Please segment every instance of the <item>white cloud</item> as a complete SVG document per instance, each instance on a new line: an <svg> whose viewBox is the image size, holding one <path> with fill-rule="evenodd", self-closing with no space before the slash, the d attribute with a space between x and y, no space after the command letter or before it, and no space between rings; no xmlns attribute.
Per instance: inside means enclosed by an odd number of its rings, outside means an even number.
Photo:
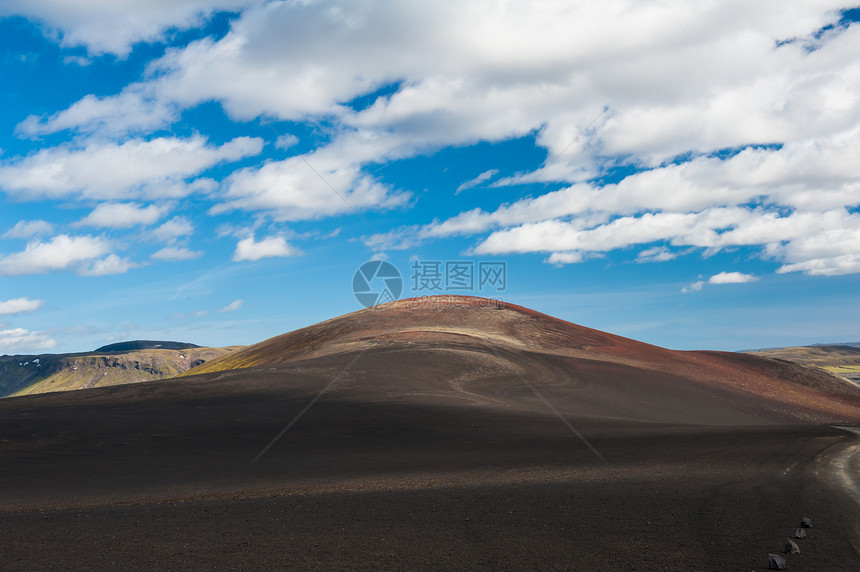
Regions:
<svg viewBox="0 0 860 572"><path fill-rule="evenodd" d="M687 293L701 290L705 284L705 281L699 280L686 287L682 288L682 293Z"/></svg>
<svg viewBox="0 0 860 572"><path fill-rule="evenodd" d="M100 98L90 94L75 103L67 109L47 117L30 115L15 128L17 132L24 135L35 136L71 129L89 133L97 132L102 135L117 136L128 133L147 132L166 126L179 118L180 110L177 105L160 101L143 86L133 86L116 95Z"/></svg>
<svg viewBox="0 0 860 572"><path fill-rule="evenodd" d="M129 228L137 226L147 226L156 222L164 216L168 210L167 206L150 205L145 207L135 203L104 203L98 205L92 212L78 223L79 226L91 226L99 228Z"/></svg>
<svg viewBox="0 0 860 572"><path fill-rule="evenodd" d="M242 308L244 304L244 300L240 299L237 299L218 311L222 314L231 312L236 311Z"/></svg>
<svg viewBox="0 0 860 572"><path fill-rule="evenodd" d="M682 288L682 293L687 293L701 290L707 284L712 284L716 285L727 284L747 283L757 281L759 278L753 275L737 272L729 272L723 271L705 280L700 279L686 287Z"/></svg>
<svg viewBox="0 0 860 572"><path fill-rule="evenodd" d="M376 251L382 251L390 249L397 250L401 250L411 248L417 245L425 238L424 234L417 225L409 225L411 226L402 227L383 233L377 233L362 239L364 245Z"/></svg>
<svg viewBox="0 0 860 572"><path fill-rule="evenodd" d="M385 233L379 233L363 238L364 245L374 249L392 249L399 250L411 248L427 240L452 236L476 234L483 232L507 219L503 216L499 216L501 209L494 214L485 212L480 209L473 209L462 213L445 221L435 221L425 226L413 225L399 227Z"/></svg>
<svg viewBox="0 0 860 572"><path fill-rule="evenodd" d="M758 277L750 274L746 274L738 272L728 272L724 271L712 276L708 280L708 284L724 284L745 283L757 281Z"/></svg>
<svg viewBox="0 0 860 572"><path fill-rule="evenodd" d="M202 251L193 251L184 247L168 246L152 254L151 258L164 261L181 261L197 259L205 253Z"/></svg>
<svg viewBox="0 0 860 572"><path fill-rule="evenodd" d="M34 312L44 305L44 300L33 300L24 297L0 302L0 316L11 315L17 315L23 313L29 313Z"/></svg>
<svg viewBox="0 0 860 572"><path fill-rule="evenodd" d="M222 202L210 211L215 214L232 210L261 211L269 213L276 221L310 219L352 213L357 210L394 208L406 204L410 194L394 192L360 172L360 166L354 163L342 162L342 158L324 152L312 154L306 157L291 157L282 161L272 161L261 166L239 169L226 179Z"/></svg>
<svg viewBox="0 0 860 572"><path fill-rule="evenodd" d="M850 257L860 251L860 213L850 213L844 209L835 209L824 212L810 212L796 211L782 216L777 212L766 207L750 208L738 206L711 208L698 212L661 212L619 217L607 222L594 223L600 219L576 218L568 220L549 219L514 226L493 232L473 249L476 254L495 254L537 252L560 253L570 251L602 253L627 247L662 241L676 247L686 246L706 249L710 253L734 246L761 246L764 253L773 258L799 266L784 266L782 272L804 270L808 273L844 273L852 268ZM833 259L832 269L826 262L809 261ZM838 256L848 257L837 261Z"/></svg>
<svg viewBox="0 0 860 572"><path fill-rule="evenodd" d="M56 228L53 224L43 220L35 220L27 221L23 220L18 222L15 226L2 235L5 238L22 238L26 239L41 235L50 234Z"/></svg>
<svg viewBox="0 0 860 572"><path fill-rule="evenodd" d="M275 142L275 147L279 149L287 149L297 144L300 140L294 135L290 134L286 134L278 137Z"/></svg>
<svg viewBox="0 0 860 572"><path fill-rule="evenodd" d="M256 0L148 0L144 2L137 0L77 0L73 2L50 0L5 0L0 7L0 15L19 15L40 20L47 26L49 35L58 37L62 46L86 46L92 54L113 53L125 57L133 45L139 42L158 42L164 39L166 31L170 29L185 29L201 26L212 13L221 10L235 10L260 2Z"/></svg>
<svg viewBox="0 0 860 572"><path fill-rule="evenodd" d="M240 209L288 221L407 205L411 197L380 184L364 167L429 152L445 146L500 141L535 133L548 158L539 169L494 182L562 181L569 186L499 207L493 212L470 210L448 219L365 239L376 246L388 240L404 245L446 236L491 233L478 239L475 253L542 252L555 264L631 246L665 243L667 250L641 255L639 260L667 260L678 246L716 250L739 245L757 247L783 265L780 271L827 274L855 272L860 184L860 61L860 25L820 30L838 22L844 3L836 0L690 2L613 0L590 2L548 2L532 6L477 0L466 10L453 0L414 5L387 1L271 2L247 8L221 39L205 38L168 52L150 66L141 81L112 96L86 98L50 117L26 119L19 131L36 134L68 129L111 136L166 127L186 108L217 100L231 118L312 121L324 116L332 126L331 142L307 155L246 168L231 175L217 193L213 214ZM0 166L0 183L7 193L46 196L82 195L108 199L179 195L189 192L182 182L205 167L119 182L77 181L66 173L66 161L38 154ZM609 167L626 163L648 169L607 186L588 183ZM343 103L392 83L398 88L357 112ZM742 148L736 155L714 152Z"/></svg>
<svg viewBox="0 0 860 572"><path fill-rule="evenodd" d="M646 262L661 262L675 259L679 253L671 251L664 246L658 246L656 247L648 248L638 253L636 261L641 263Z"/></svg>
<svg viewBox="0 0 860 572"><path fill-rule="evenodd" d="M801 262L784 265L777 269L777 273L784 273L801 271L810 275L830 276L854 273L860 272L860 253L854 253L844 255L813 259Z"/></svg>
<svg viewBox="0 0 860 572"><path fill-rule="evenodd" d="M492 169L483 172L474 178L463 183L457 188L455 194L458 194L463 191L477 186L487 181L499 173L497 169Z"/></svg>
<svg viewBox="0 0 860 572"><path fill-rule="evenodd" d="M271 236L263 239L257 242L253 236L248 236L238 242L233 257L233 261L243 261L247 260L254 261L268 257L284 257L297 255L299 251L289 244L283 236Z"/></svg>
<svg viewBox="0 0 860 572"><path fill-rule="evenodd" d="M161 225L157 228L153 230L153 236L160 241L169 242L188 235L192 234L194 230L194 224L184 216L175 216Z"/></svg>
<svg viewBox="0 0 860 572"><path fill-rule="evenodd" d="M620 152L686 145L704 139L718 147L747 142L749 134L775 133L793 124L788 120L768 121L796 99L805 78L834 63L824 56L809 57L799 44L775 49L775 39L806 37L837 18L837 1L761 2L753 6L737 1L691 6L683 2L646 2L612 1L541 4L536 10L513 5L501 10L490 0L474 2L465 11L453 0L408 6L392 0L372 2L273 2L246 10L225 37L217 41L207 38L168 53L150 70L152 78L130 89L164 105L193 106L202 101L217 100L236 118L246 119L265 114L291 120L323 114L341 115L349 124L406 134L413 140L461 141L507 137L544 127L542 142L556 153L608 102L617 110L601 135ZM405 82L399 92L355 115L340 104L397 80ZM852 79L823 76L822 90L846 84ZM844 49L837 37L826 42L819 51ZM104 116L115 115L116 102L105 102ZM751 88L768 94L768 98L748 98Z"/></svg>
<svg viewBox="0 0 860 572"><path fill-rule="evenodd" d="M90 199L154 198L185 196L193 189L184 180L221 162L232 161L259 153L262 147L262 140L258 138L238 137L218 147L207 144L206 138L197 135L186 139L162 137L146 140L131 140L121 143L101 143L91 142L81 148L65 145L44 149L26 157L0 163L0 187L17 199L32 200L47 198L80 197Z"/></svg>
<svg viewBox="0 0 860 572"><path fill-rule="evenodd" d="M774 244L769 253L779 260L787 263L776 271L780 273L801 271L806 274L828 276L860 272L860 213L847 213L839 209L818 215L817 220L802 221L795 230L797 237L787 243Z"/></svg>
<svg viewBox="0 0 860 572"><path fill-rule="evenodd" d="M511 4L500 10L492 0L472 2L466 11L454 0L408 5L395 1L270 2L246 9L221 40L206 38L169 52L150 68L147 79L124 90L122 103L111 98L82 100L77 110L47 130L110 124L130 114L154 117L136 123L162 126L176 110L215 99L237 120L266 115L293 120L328 114L351 126L392 140L389 148L409 153L426 146L504 139L540 130L540 142L554 157L567 150L542 176L568 178L572 173L591 174L597 156L633 154L653 162L692 150L703 151L751 143L781 141L795 134L826 133L845 124L846 113L856 119L856 77L852 54L856 49L856 30L828 33L811 54L801 42L776 47L776 40L808 37L838 20L839 0L762 1L752 5L736 0L691 6L681 0L662 2L601 1L593 2L546 2L533 9ZM399 80L401 89L357 113L341 104ZM608 103L613 110L570 148L571 143ZM134 15L146 22L146 9Z"/></svg>
<svg viewBox="0 0 860 572"><path fill-rule="evenodd" d="M141 266L125 258L122 258L115 254L111 254L103 259L96 260L89 264L81 267L78 272L81 276L101 276L126 273L130 269Z"/></svg>
<svg viewBox="0 0 860 572"><path fill-rule="evenodd" d="M56 346L56 342L50 336L43 332L34 332L21 328L0 330L0 354L23 354L32 353L53 348Z"/></svg>
<svg viewBox="0 0 860 572"><path fill-rule="evenodd" d="M553 252L547 260L548 263L556 265L562 265L582 262L585 258L582 252L575 251L567 251L563 252Z"/></svg>
<svg viewBox="0 0 860 572"><path fill-rule="evenodd" d="M702 157L679 165L674 164L637 173L617 183L600 187L582 183L503 206L491 213L476 209L464 212L445 221L437 221L413 231L416 240L455 235L484 233L495 226L506 227L570 218L564 225L582 230L595 229L620 214L630 226L638 213L657 213L667 218L712 211L736 205L737 220L726 224L743 224L716 242L707 240L712 229L702 228L704 233L699 240L685 240L691 244L717 248L734 244L752 245L791 241L785 251L788 261L804 260L809 253L803 245L813 241L820 241L819 256L840 244L854 253L860 244L856 215L847 215L845 208L860 204L860 168L849 157L860 152L860 128L840 135L839 141L823 141L788 144L778 149L747 149L728 159ZM642 242L621 242L614 246L610 240L602 251ZM791 217L781 216L787 207L796 211ZM751 208L748 203L762 203L761 207ZM671 231L664 238L675 238ZM542 227L532 226L533 232Z"/></svg>
<svg viewBox="0 0 860 572"><path fill-rule="evenodd" d="M722 239L717 230L738 224L749 218L749 212L740 208L715 208L696 213L646 213L640 216L621 217L590 228L582 228L578 221L543 220L493 232L473 250L478 254L501 254L513 252L544 252L581 251L604 252L639 244L645 244L660 241L669 241L674 245L689 245L708 247L721 245Z"/></svg>
<svg viewBox="0 0 860 572"><path fill-rule="evenodd" d="M68 56L64 56L63 61L66 64L72 64L77 65L81 67L86 67L90 65L94 61L90 58L81 56L74 56L70 55Z"/></svg>
<svg viewBox="0 0 860 572"><path fill-rule="evenodd" d="M420 233L423 237L443 237L455 235L463 235L479 233L488 229L495 223L499 222L499 216L501 209L494 214L485 212L479 209L472 209L472 210L464 212L443 222L435 222L422 229Z"/></svg>
<svg viewBox="0 0 860 572"><path fill-rule="evenodd" d="M436 231L440 232L447 226L462 227L465 219L472 221L469 232L486 231L493 221L508 225L532 222L573 215L579 217L596 213L632 215L645 211L684 212L699 211L709 207L745 204L768 195L783 205L806 211L821 211L860 204L860 166L848 158L860 152L860 128L839 135L841 141L808 141L796 144L788 144L779 149L748 149L728 159L701 157L685 163L646 170L627 177L617 184L598 186L582 183L535 197L521 200L490 213L470 211L436 225Z"/></svg>
<svg viewBox="0 0 860 572"><path fill-rule="evenodd" d="M105 255L109 252L110 244L106 239L92 236L70 236L61 234L46 242L34 241L28 243L24 251L0 256L0 275L13 276L31 274L40 274L74 268L85 262L91 261Z"/></svg>

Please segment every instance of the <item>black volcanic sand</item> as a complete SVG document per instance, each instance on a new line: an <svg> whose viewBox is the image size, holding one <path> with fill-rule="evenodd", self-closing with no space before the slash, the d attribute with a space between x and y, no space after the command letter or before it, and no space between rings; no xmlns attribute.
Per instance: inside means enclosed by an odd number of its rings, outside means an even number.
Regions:
<svg viewBox="0 0 860 572"><path fill-rule="evenodd" d="M616 409L591 405L591 417L577 410L577 399L589 388L552 379L536 386L605 460L601 459L535 396L517 389L516 377L499 379L495 393L485 378L446 384L421 368L427 378L395 381L399 371L356 364L350 374L338 375L351 356L337 356L328 360L214 374L174 381L1 400L0 409L0 569L380 569L765 570L768 552L778 552L805 515L815 524L800 544L803 555L787 555L789 570L859 570L860 556L851 546L857 508L829 484L821 468L855 437L844 431L824 426L779 424L763 412L726 409L724 427L618 419L614 413L634 409L635 401L660 400L659 384L644 384L640 394L625 390ZM333 379L339 380L255 464L251 461ZM712 419L715 411L701 411L702 417Z"/></svg>

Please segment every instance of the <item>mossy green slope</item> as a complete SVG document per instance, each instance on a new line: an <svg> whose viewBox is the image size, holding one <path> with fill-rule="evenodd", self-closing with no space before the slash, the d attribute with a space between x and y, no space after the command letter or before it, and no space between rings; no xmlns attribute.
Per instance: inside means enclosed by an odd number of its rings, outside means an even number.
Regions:
<svg viewBox="0 0 860 572"><path fill-rule="evenodd" d="M803 365L816 367L860 384L860 348L846 345L826 345L824 346L806 346L781 348L751 351L747 353L794 362Z"/></svg>
<svg viewBox="0 0 860 572"><path fill-rule="evenodd" d="M174 377L192 368L232 352L239 347L222 348L191 348L179 350L152 349L123 352L95 352L72 354L48 354L36 356L0 356L0 397L6 397L58 391L64 391L142 382Z"/></svg>

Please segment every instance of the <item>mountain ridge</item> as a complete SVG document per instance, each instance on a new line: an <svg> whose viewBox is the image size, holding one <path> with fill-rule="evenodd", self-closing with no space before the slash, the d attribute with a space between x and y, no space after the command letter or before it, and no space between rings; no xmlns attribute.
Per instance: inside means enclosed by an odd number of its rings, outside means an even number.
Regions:
<svg viewBox="0 0 860 572"><path fill-rule="evenodd" d="M826 344L818 344L809 346L793 346L749 351L744 353L795 363L830 373L860 387L860 348L854 345Z"/></svg>
<svg viewBox="0 0 860 572"><path fill-rule="evenodd" d="M100 349L89 352L54 354L0 356L0 398L58 391L66 391L171 378L205 362L235 350L237 346L225 348L207 348L188 344L186 348L178 349L160 348L104 351ZM120 347L126 343L112 344ZM184 345L177 342L172 342L177 345ZM129 342L133 345L139 342Z"/></svg>
<svg viewBox="0 0 860 572"><path fill-rule="evenodd" d="M128 341L113 343L95 349L94 352L126 352L135 350L152 349L169 349L176 350L200 348L201 346L194 344L182 342L149 340L134 340Z"/></svg>

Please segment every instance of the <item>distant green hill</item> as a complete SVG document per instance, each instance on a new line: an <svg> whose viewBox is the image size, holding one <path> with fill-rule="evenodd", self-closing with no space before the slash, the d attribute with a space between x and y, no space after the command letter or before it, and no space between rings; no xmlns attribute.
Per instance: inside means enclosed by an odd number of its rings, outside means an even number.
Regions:
<svg viewBox="0 0 860 572"><path fill-rule="evenodd" d="M860 344L852 344L800 346L796 347L774 348L747 351L746 353L797 363L803 365L816 367L842 377L860 385Z"/></svg>
<svg viewBox="0 0 860 572"><path fill-rule="evenodd" d="M162 349L181 350L201 347L194 344L180 342L166 341L137 340L133 341L121 342L103 346L95 350L95 352L127 352L136 350L155 349Z"/></svg>
<svg viewBox="0 0 860 572"><path fill-rule="evenodd" d="M64 391L133 383L170 378L238 349L238 347L210 348L175 342L134 341L109 345L92 352L64 354L51 354L16 356L0 356L0 397L5 397L57 391ZM147 344L153 346L140 349L136 347Z"/></svg>

